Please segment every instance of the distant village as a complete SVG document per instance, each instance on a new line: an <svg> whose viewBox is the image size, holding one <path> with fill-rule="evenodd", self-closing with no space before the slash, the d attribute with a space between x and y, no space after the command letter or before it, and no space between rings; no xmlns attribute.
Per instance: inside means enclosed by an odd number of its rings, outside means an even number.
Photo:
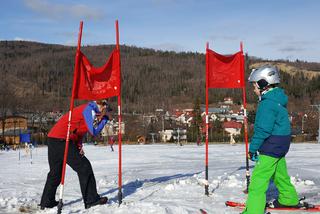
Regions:
<svg viewBox="0 0 320 214"><path fill-rule="evenodd" d="M235 109L232 98L225 98L223 102L221 102L219 107L212 107L208 108L209 124L211 124L215 121L220 121L224 132L228 142L235 143L234 137L240 135L244 120L243 106L239 109ZM159 132L160 141L163 142L177 141L179 142L181 141L185 143L187 142L187 128L192 126L192 124L194 117L194 109L175 109L171 114L167 111L165 114L165 120L172 120L176 122L179 126L184 128L165 129ZM202 125L200 128L201 136L201 140L204 141L205 131L205 107L201 107L201 111ZM156 111L161 112L163 109L157 109Z"/></svg>
<svg viewBox="0 0 320 214"><path fill-rule="evenodd" d="M205 132L205 107L201 106L201 112L202 124L199 128L198 136L194 136L194 129L191 129L194 119L194 109L179 109L165 110L160 108L156 109L154 113L144 114L139 114L135 113L129 114L125 114L121 128L124 143L137 143L141 144L152 143L176 143L180 145L187 143L196 143L200 144L204 142ZM41 113L25 113L18 115L1 118L0 125L0 145L5 145L14 148L22 142L25 135L29 135L30 139L28 143L32 143L33 145L46 144L47 134L51 128L60 118L65 113L58 111L53 112ZM209 136L217 135L221 135L221 138L209 138L209 141L223 142L233 144L243 141L244 110L242 105L233 104L233 98L227 97L224 100L218 103L217 107L211 107L208 109L209 119ZM311 140L315 139L317 133L307 133L304 126L309 115L301 113L290 113L290 119L293 124L292 133L293 136L302 135L304 140ZM85 141L89 143L103 143L108 141L111 136L117 138L119 125L115 117L107 124L102 132L100 137L94 138L88 136ZM252 120L249 124L249 131L251 131L253 124Z"/></svg>

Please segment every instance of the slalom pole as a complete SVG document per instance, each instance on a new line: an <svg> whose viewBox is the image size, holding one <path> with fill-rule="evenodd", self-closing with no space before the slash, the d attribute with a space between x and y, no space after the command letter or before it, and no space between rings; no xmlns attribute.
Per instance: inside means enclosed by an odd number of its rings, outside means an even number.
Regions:
<svg viewBox="0 0 320 214"><path fill-rule="evenodd" d="M33 164L32 149L33 151L32 145L32 143L30 147L30 152L31 164Z"/></svg>
<svg viewBox="0 0 320 214"><path fill-rule="evenodd" d="M246 154L245 152L246 158L246 180L247 188L245 191L245 193L247 193L249 189L250 179L249 163L248 152L249 154L248 143L248 127L247 114L246 95L245 80L244 81L244 83L242 89L243 98L244 116L244 134L245 146ZM240 44L240 48L243 56L243 46L242 41ZM243 78L244 80L245 78L245 72L244 72L243 74ZM244 65L244 64L242 65L243 69L245 71ZM244 62L244 61L245 60L241 61Z"/></svg>
<svg viewBox="0 0 320 214"><path fill-rule="evenodd" d="M247 118L246 101L246 96L245 87L242 88L243 94L244 112L244 136L245 140L246 158L246 174L247 186L247 190L244 192L248 192L248 190L250 182L249 162L248 153L249 151L248 146L248 123Z"/></svg>
<svg viewBox="0 0 320 214"><path fill-rule="evenodd" d="M209 56L208 54L209 44L207 41L206 46L206 124L205 129L206 133L205 141L206 145L205 146L206 153L205 158L205 195L209 196L209 190L208 173L208 144L209 138L208 133L209 125L208 108L208 81L209 63Z"/></svg>
<svg viewBox="0 0 320 214"><path fill-rule="evenodd" d="M122 143L121 124L122 120L121 109L121 61L119 62L120 76L120 80L118 100L118 146L119 158L118 162L119 166L118 182L118 199L119 207L122 202L123 195L122 194ZM115 23L116 27L116 48L118 52L119 56L119 60L120 59L120 55L119 36L119 30L118 21L117 19Z"/></svg>
<svg viewBox="0 0 320 214"><path fill-rule="evenodd" d="M20 153L20 141L19 144L19 148L18 146L19 150L19 165L20 163L21 156Z"/></svg>
<svg viewBox="0 0 320 214"><path fill-rule="evenodd" d="M63 163L61 180L60 184L60 188L59 201L57 214L61 214L62 209L63 205L63 197L64 185L66 168L66 164L67 160L69 143L70 137L70 131L71 127L72 113L74 105L74 92L76 83L75 82L78 73L79 59L80 53L81 39L82 35L83 21L80 21L80 24L78 38L78 44L76 52L75 63L74 73L73 82L72 96L71 97L69 114L68 121L67 135L66 139L64 155Z"/></svg>

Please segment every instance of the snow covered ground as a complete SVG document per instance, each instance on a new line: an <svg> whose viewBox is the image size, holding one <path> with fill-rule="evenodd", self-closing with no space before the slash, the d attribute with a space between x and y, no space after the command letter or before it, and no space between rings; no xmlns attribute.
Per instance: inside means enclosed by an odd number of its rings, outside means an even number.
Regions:
<svg viewBox="0 0 320 214"><path fill-rule="evenodd" d="M233 208L227 208L224 204L226 200L245 202L246 195L241 192L245 189L245 174L244 145L209 145L209 188L211 195L208 197L204 195L204 163L205 147L193 145L180 146L174 145L123 145L123 204L119 207L117 202L118 158L117 146L115 146L115 152L111 152L109 147L89 145L85 147L86 155L92 164L96 178L99 193L110 198L108 204L103 206L98 206L85 210L82 202L78 178L75 172L71 168L67 168L63 213L128 213L132 214L169 213L175 214L192 213L200 213L199 208L203 209L210 213L221 214L225 213L234 214L241 212ZM33 149L33 164L30 164L30 157L21 149L21 160L19 161L18 151L0 152L0 213L56 213L56 208L41 211L37 208L42 192L48 170L47 155L47 147ZM288 168L293 182L301 196L306 196L309 202L320 203L320 145L314 144L293 144L287 158ZM267 198L273 198L277 192L272 189Z"/></svg>

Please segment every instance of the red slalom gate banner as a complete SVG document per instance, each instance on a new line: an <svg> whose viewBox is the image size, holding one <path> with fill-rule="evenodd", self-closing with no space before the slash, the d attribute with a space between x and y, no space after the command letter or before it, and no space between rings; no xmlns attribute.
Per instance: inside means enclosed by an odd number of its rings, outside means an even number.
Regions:
<svg viewBox="0 0 320 214"><path fill-rule="evenodd" d="M205 63L209 64L207 66L208 84L208 88L240 88L244 87L244 69L243 64L244 58L241 50L235 54L228 56L221 55L207 48L208 61Z"/></svg>
<svg viewBox="0 0 320 214"><path fill-rule="evenodd" d="M247 188L248 188L250 177L249 169L248 150L247 116L246 109L246 99L245 82L244 78L245 74L244 63L243 46L241 41L240 46L240 51L234 54L230 55L222 55L214 51L209 49L209 45L207 42L206 49L206 126L205 130L206 134L205 136L206 142L205 151L206 149L205 162L205 177L206 181L205 186L205 194L209 195L208 168L208 155L209 127L208 104L208 88L238 88L242 89L243 98L244 116L244 130L245 134L244 138L246 146L246 168Z"/></svg>
<svg viewBox="0 0 320 214"><path fill-rule="evenodd" d="M120 55L119 51L116 47L112 52L107 62L102 67L96 68L92 65L86 56L80 51L79 55L79 65L77 70L74 75L76 75L74 84L75 84L74 98L76 99L97 100L120 95Z"/></svg>

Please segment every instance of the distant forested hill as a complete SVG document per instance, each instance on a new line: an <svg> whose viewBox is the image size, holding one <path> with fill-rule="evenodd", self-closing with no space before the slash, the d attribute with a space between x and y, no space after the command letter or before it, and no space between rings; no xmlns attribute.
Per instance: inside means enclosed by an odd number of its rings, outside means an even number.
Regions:
<svg viewBox="0 0 320 214"><path fill-rule="evenodd" d="M8 108L13 112L28 111L36 111L67 110L69 106L69 100L71 91L75 52L75 47L20 41L0 41L0 107L2 111ZM124 112L151 112L158 108L171 109L175 107L191 108L197 96L204 104L205 92L205 55L198 53L179 53L125 46L121 46L122 74L122 100ZM247 77L250 68L258 66L264 63L276 64L281 70L283 82L283 86L287 91L290 97L290 107L298 109L311 104L320 102L320 63L313 63L298 61L293 62L285 61L267 61L254 57L247 57L246 73ZM83 51L95 66L102 66L115 46L109 45L81 47ZM227 96L233 97L237 103L241 101L241 90L210 89L210 104L220 101ZM248 102L255 102L256 100L251 92L252 87L248 86Z"/></svg>

